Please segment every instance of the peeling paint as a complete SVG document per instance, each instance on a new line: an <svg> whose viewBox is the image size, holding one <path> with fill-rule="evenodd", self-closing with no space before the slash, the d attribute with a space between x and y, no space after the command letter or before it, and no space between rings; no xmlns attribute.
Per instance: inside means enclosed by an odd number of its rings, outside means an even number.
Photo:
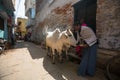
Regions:
<svg viewBox="0 0 120 80"><path fill-rule="evenodd" d="M119 7L120 3L120 0L98 0L98 6L97 17L96 21L97 19L97 34L100 41L99 47L102 48L116 50L120 50L120 21L119 23L120 19L120 13L119 15L120 11L120 5Z"/></svg>

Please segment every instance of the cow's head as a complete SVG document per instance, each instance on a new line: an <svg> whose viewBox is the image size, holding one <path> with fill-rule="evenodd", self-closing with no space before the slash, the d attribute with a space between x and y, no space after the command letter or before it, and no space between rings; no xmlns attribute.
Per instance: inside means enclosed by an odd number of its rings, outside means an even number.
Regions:
<svg viewBox="0 0 120 80"><path fill-rule="evenodd" d="M60 33L60 29L58 28L56 28L53 32L53 33L58 34Z"/></svg>
<svg viewBox="0 0 120 80"><path fill-rule="evenodd" d="M76 46L77 41L75 39L73 35L73 34L70 29L68 29L64 31L62 35L63 43L63 44L67 45L67 44L72 46Z"/></svg>

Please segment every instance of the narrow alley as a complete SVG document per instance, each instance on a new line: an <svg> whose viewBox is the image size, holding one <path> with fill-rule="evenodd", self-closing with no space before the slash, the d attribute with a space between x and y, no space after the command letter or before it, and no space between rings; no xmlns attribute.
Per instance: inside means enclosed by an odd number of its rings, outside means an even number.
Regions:
<svg viewBox="0 0 120 80"><path fill-rule="evenodd" d="M0 80L109 80L120 80L120 22L120 0L0 0ZM52 60L46 53L45 46L51 48L54 56L55 52L58 52L60 57L53 57L53 62L55 61L56 64L52 64ZM59 61L59 58L62 61L62 51L68 52L69 60L64 59L62 64ZM40 45L45 42L43 46ZM77 76L80 75L85 75L83 76ZM79 61L81 57L81 62ZM77 73L78 70L78 75ZM95 76L94 74L95 71Z"/></svg>
<svg viewBox="0 0 120 80"><path fill-rule="evenodd" d="M105 76L103 71L102 70L97 68L96 75L93 77L86 76L84 77L77 76L76 72L79 65L71 62L69 61L64 61L64 63L60 63L56 61L56 64L52 64L51 61L50 57L46 56L45 50L44 50L39 46L41 45L36 45L32 43L28 42L20 41L19 40L15 46L15 48L7 51L5 51L5 53L0 56L0 80L107 80Z"/></svg>

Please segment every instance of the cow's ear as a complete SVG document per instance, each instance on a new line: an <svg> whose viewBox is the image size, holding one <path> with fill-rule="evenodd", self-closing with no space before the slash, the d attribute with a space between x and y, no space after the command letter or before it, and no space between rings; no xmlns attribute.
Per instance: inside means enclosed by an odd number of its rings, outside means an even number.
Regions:
<svg viewBox="0 0 120 80"><path fill-rule="evenodd" d="M66 36L65 34L65 38L68 38L67 34Z"/></svg>
<svg viewBox="0 0 120 80"><path fill-rule="evenodd" d="M66 30L69 31L69 29Z"/></svg>
<svg viewBox="0 0 120 80"><path fill-rule="evenodd" d="M66 32L69 33L70 32L68 28Z"/></svg>
<svg viewBox="0 0 120 80"><path fill-rule="evenodd" d="M65 38L68 38L67 34L65 34Z"/></svg>

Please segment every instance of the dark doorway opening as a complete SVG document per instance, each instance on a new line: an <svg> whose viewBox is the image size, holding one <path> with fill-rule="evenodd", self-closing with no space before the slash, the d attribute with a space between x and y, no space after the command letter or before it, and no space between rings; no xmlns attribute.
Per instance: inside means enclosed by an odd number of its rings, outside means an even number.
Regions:
<svg viewBox="0 0 120 80"><path fill-rule="evenodd" d="M74 23L81 20L83 17L88 26L92 28L95 33L96 33L96 14L97 4L97 0L80 0L80 1L73 5L74 11Z"/></svg>
<svg viewBox="0 0 120 80"><path fill-rule="evenodd" d="M0 29L3 30L4 30L4 18L3 20L0 16Z"/></svg>

